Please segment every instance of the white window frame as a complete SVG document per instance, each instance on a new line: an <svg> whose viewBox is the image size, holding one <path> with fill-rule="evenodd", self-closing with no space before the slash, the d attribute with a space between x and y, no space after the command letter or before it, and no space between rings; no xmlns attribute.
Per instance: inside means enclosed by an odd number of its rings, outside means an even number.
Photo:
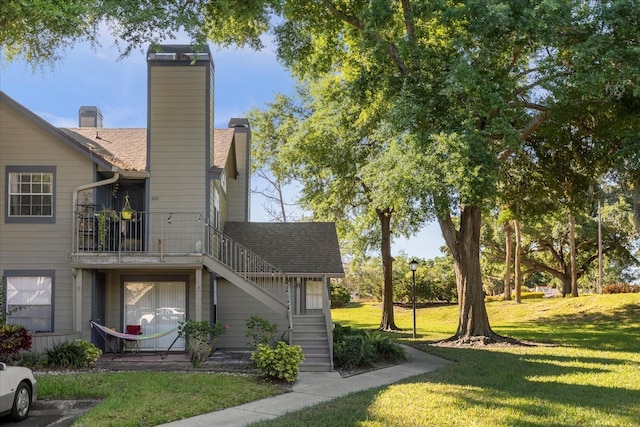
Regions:
<svg viewBox="0 0 640 427"><path fill-rule="evenodd" d="M18 324L33 332L52 332L54 328L53 304L54 298L54 285L55 279L53 271L9 271L5 274L6 292L6 298L7 324ZM34 321L33 317L25 316L32 311L46 311L48 315L44 317L38 317L39 321Z"/></svg>
<svg viewBox="0 0 640 427"><path fill-rule="evenodd" d="M213 224L215 229L218 230L220 229L220 197L218 191L214 187L214 212L213 214L214 224Z"/></svg>
<svg viewBox="0 0 640 427"><path fill-rule="evenodd" d="M55 194L56 168L49 166L8 166L6 172L6 223L55 223ZM26 207L28 212L23 211Z"/></svg>

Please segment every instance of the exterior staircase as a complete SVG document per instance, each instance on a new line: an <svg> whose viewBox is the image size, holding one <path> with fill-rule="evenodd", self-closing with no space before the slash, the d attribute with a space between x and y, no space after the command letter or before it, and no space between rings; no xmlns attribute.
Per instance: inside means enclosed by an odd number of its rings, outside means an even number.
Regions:
<svg viewBox="0 0 640 427"><path fill-rule="evenodd" d="M302 315L293 315L292 345L301 345L305 359L300 366L300 371L305 372L328 372L332 370L332 360L331 349L325 318L323 314L306 314Z"/></svg>
<svg viewBox="0 0 640 427"><path fill-rule="evenodd" d="M284 275L277 268L223 234L217 231L212 231L209 235L210 241L207 252L207 256L203 261L206 266L220 274L232 283L281 314L289 316L292 345L300 345L304 355L304 360L299 369L304 372L327 372L333 370L332 343L332 337L327 328L327 321L324 313L291 314L291 297L288 292ZM330 310L328 303L328 293L325 297L325 311Z"/></svg>

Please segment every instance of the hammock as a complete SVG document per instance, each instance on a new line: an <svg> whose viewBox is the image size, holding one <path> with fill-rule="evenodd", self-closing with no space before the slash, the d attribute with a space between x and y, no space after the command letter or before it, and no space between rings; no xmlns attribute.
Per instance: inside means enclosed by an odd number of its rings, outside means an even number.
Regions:
<svg viewBox="0 0 640 427"><path fill-rule="evenodd" d="M122 333L99 324L91 320L90 324L92 328L96 328L96 330L102 337L104 341L114 355L117 353L106 338L106 335L110 335L124 340L137 342L143 340L160 338L168 335L178 330L178 327L172 329L168 331L147 335ZM177 336L176 338L166 351L162 357L163 360L180 336Z"/></svg>
<svg viewBox="0 0 640 427"><path fill-rule="evenodd" d="M178 327L170 330L158 333L146 335L122 333L111 329L97 323L93 321L90 321L92 327L95 327L107 334L119 338L127 340L136 341L160 338L168 335L176 331L177 331Z"/></svg>

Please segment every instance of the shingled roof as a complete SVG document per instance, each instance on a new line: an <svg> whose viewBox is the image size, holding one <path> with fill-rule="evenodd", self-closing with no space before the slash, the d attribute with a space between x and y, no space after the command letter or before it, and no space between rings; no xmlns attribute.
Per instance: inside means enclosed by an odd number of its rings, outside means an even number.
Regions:
<svg viewBox="0 0 640 427"><path fill-rule="evenodd" d="M146 168L147 148L147 130L144 128L105 128L84 127L80 128L61 128L60 130L80 143L93 150L95 153L123 170L132 171L144 171Z"/></svg>
<svg viewBox="0 0 640 427"><path fill-rule="evenodd" d="M59 128L62 132L90 150L96 155L106 160L123 170L130 171L142 171L146 170L147 154L147 130L143 128L106 128L83 127L79 128ZM234 128L214 129L215 152L214 157L215 167L224 168L229 155L233 155L232 148L234 133Z"/></svg>
<svg viewBox="0 0 640 427"><path fill-rule="evenodd" d="M319 222L281 223L225 222L225 234L277 267L281 269L286 273L313 274L326 274L333 277L344 277L344 273L337 235L334 223Z"/></svg>

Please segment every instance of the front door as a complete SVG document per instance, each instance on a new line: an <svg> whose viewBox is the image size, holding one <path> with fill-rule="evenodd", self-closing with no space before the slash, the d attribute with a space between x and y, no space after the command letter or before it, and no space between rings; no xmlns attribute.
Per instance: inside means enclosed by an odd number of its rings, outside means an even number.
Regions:
<svg viewBox="0 0 640 427"><path fill-rule="evenodd" d="M124 285L125 317L124 321L125 325L141 325L141 335L153 335L169 331L178 327L179 323L186 320L186 283L182 281L125 281ZM157 338L140 340L140 350L167 350L178 336L177 330L167 335ZM182 339L177 339L171 350L184 350L184 343Z"/></svg>

